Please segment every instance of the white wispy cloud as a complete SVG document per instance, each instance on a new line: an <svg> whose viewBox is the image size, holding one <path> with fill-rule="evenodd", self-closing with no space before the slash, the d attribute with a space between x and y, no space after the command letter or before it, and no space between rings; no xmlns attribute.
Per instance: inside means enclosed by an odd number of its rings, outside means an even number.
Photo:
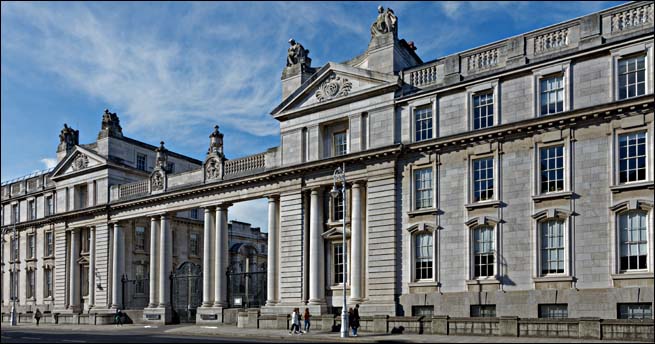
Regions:
<svg viewBox="0 0 655 344"><path fill-rule="evenodd" d="M236 220L250 223L254 227L260 227L263 232L267 232L268 218L268 203L267 199L259 199L251 201L235 203L233 206L228 209L228 220Z"/></svg>
<svg viewBox="0 0 655 344"><path fill-rule="evenodd" d="M39 160L44 164L46 170L54 167L56 166L58 162L56 158L43 158Z"/></svg>

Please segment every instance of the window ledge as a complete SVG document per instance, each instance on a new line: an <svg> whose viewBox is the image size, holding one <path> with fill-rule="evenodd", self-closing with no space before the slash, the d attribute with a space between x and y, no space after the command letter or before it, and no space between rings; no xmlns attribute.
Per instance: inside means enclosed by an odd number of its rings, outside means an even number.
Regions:
<svg viewBox="0 0 655 344"><path fill-rule="evenodd" d="M483 285L500 284L501 282L497 279L494 277L489 277L491 278L487 278L477 279L467 280L466 283L468 285Z"/></svg>
<svg viewBox="0 0 655 344"><path fill-rule="evenodd" d="M424 208L422 209L410 211L407 213L410 217L415 216L424 215L429 214L436 215L438 211L438 209L434 208Z"/></svg>
<svg viewBox="0 0 655 344"><path fill-rule="evenodd" d="M343 220L333 221L331 220L326 223L326 225L329 227L338 227L343 226ZM350 224L350 220L348 219L346 219L346 225L348 225Z"/></svg>
<svg viewBox="0 0 655 344"><path fill-rule="evenodd" d="M135 249L133 252L133 253L138 254L146 254L146 251L142 249Z"/></svg>
<svg viewBox="0 0 655 344"><path fill-rule="evenodd" d="M646 271L642 271L644 272L629 272L617 274L611 274L611 278L614 280L638 279L652 279L654 278L653 273Z"/></svg>
<svg viewBox="0 0 655 344"><path fill-rule="evenodd" d="M435 281L414 281L416 282L411 282L407 285L410 287L438 287L439 285L439 283Z"/></svg>
<svg viewBox="0 0 655 344"><path fill-rule="evenodd" d="M47 255L49 256L45 256L41 259L53 259L55 258L54 255Z"/></svg>
<svg viewBox="0 0 655 344"><path fill-rule="evenodd" d="M571 282L575 279L571 276L543 276L539 277L533 277L533 281L536 283L558 282Z"/></svg>
<svg viewBox="0 0 655 344"><path fill-rule="evenodd" d="M336 284L338 285L334 285L328 286L328 290L343 290L343 285L341 284ZM346 290L350 290L350 285L347 285L346 288Z"/></svg>
<svg viewBox="0 0 655 344"><path fill-rule="evenodd" d="M532 200L536 203L543 201L557 199L570 199L574 196L572 191L560 191L562 192L557 192L549 193L533 196L532 195Z"/></svg>
<svg viewBox="0 0 655 344"><path fill-rule="evenodd" d="M37 261L37 258L33 257L25 259L25 262L33 262Z"/></svg>
<svg viewBox="0 0 655 344"><path fill-rule="evenodd" d="M652 181L646 181L642 182L637 182L622 184L613 186L609 186L612 193L618 193L635 189L643 189L645 188L650 189L654 189L655 187L655 183Z"/></svg>
<svg viewBox="0 0 655 344"><path fill-rule="evenodd" d="M501 204L501 201L497 200L492 200L494 201L485 201L473 203L466 204L465 206L467 210L471 210L481 208L493 207L494 208L499 208Z"/></svg>

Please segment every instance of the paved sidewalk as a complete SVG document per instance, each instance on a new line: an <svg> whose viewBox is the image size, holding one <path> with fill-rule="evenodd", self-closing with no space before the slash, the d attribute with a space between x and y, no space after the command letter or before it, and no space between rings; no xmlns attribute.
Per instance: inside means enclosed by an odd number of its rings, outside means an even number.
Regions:
<svg viewBox="0 0 655 344"><path fill-rule="evenodd" d="M360 333L358 337L340 338L340 332L312 332L300 335L290 335L287 330L267 329L242 329L232 325L212 326L195 326L182 326L166 330L164 333L180 335L184 334L189 335L218 336L229 337L266 338L274 341L349 342L375 343L394 342L419 343L463 343L476 342L499 343L549 343L553 342L570 343L609 343L612 341L590 340L585 340L574 338L510 337L488 336L449 336L426 334L382 334Z"/></svg>
<svg viewBox="0 0 655 344"><path fill-rule="evenodd" d="M342 342L385 343L395 342L406 343L465 343L474 342L499 343L612 343L607 340L588 340L573 338L523 337L475 336L449 336L426 334L419 335L415 334L374 334L363 332L358 337L340 338L340 332L312 332L300 335L290 335L287 330L269 329L246 329L238 328L234 325L207 326L195 325L178 325L156 326L133 324L117 327L113 325L61 325L45 324L37 327L31 324L19 324L19 329L36 329L57 332L94 332L119 331L117 335L125 335L129 333L135 333L177 336L194 336L243 339L266 340L273 342ZM3 323L2 329L9 328L8 324Z"/></svg>

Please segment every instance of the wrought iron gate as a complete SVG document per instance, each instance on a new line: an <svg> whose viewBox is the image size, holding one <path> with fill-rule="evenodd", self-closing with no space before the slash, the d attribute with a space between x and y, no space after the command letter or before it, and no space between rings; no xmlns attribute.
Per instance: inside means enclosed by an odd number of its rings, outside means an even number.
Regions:
<svg viewBox="0 0 655 344"><path fill-rule="evenodd" d="M185 262L171 275L171 303L174 314L174 321L184 323L191 322L195 322L196 310L200 305L202 301L202 270L200 266L191 262Z"/></svg>
<svg viewBox="0 0 655 344"><path fill-rule="evenodd" d="M228 292L227 296L229 305L230 308L239 307L260 307L265 304L267 295L267 271L259 271L257 272L245 272L241 273L231 272L227 272Z"/></svg>

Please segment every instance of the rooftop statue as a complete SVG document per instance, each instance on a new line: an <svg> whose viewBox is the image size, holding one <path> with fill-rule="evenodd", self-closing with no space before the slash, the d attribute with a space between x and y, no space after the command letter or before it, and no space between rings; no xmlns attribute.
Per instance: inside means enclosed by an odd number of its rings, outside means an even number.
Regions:
<svg viewBox="0 0 655 344"><path fill-rule="evenodd" d="M61 131L59 136L60 142L58 149L58 151L70 151L75 145L79 144L79 131L67 126L67 124L64 124L64 128Z"/></svg>
<svg viewBox="0 0 655 344"><path fill-rule="evenodd" d="M371 36L372 38L383 34L391 32L395 35L397 34L397 22L398 20L391 8L387 8L386 12L382 6L378 6L378 16L374 23L371 26Z"/></svg>
<svg viewBox="0 0 655 344"><path fill-rule="evenodd" d="M306 66L310 66L311 59L308 56L309 50L305 49L301 44L297 42L292 38L289 41L290 47L288 48L287 61L287 68L297 64L305 64Z"/></svg>

